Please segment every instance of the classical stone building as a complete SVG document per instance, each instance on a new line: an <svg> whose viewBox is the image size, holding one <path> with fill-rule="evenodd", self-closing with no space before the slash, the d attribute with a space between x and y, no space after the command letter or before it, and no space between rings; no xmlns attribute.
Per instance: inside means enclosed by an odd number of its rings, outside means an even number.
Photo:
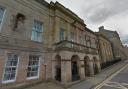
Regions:
<svg viewBox="0 0 128 89"><path fill-rule="evenodd" d="M103 34L103 35L109 39L111 41L114 54L115 59L118 59L116 60L121 59L123 60L126 59L126 54L124 50L124 47L120 39L119 35L116 31L112 31L104 29L104 26L100 26L102 27L99 27L99 33Z"/></svg>
<svg viewBox="0 0 128 89"><path fill-rule="evenodd" d="M103 35L98 32L95 34L97 34L99 46L98 45L99 49L99 54L101 58L100 57L101 61L100 59L101 63L100 61L101 65L101 68L105 68L106 67L112 62L114 62L114 60L115 60L113 55L112 44L110 40Z"/></svg>
<svg viewBox="0 0 128 89"><path fill-rule="evenodd" d="M64 84L78 80L82 80L89 76L93 76L101 71L100 65L101 60L110 60L106 59L100 57L99 43L98 42L103 39L103 41L110 45L106 39L99 37L98 39L96 34L86 27L84 21L71 11L59 3L58 2L52 3L54 2L48 3L43 0L1 0L0 3L0 64L0 85L11 84L19 84L23 83L24 84L33 82L38 81L44 81L50 79L59 81Z"/></svg>
<svg viewBox="0 0 128 89"><path fill-rule="evenodd" d="M84 23L84 21L71 11L56 1L56 3L51 2L50 4L42 0L35 0L37 1L31 0L4 0L0 2L0 58L0 85L11 83L23 83L32 82L29 80L44 81L42 80L53 79L59 81L63 83L66 83L86 78L86 76L92 76L100 71L99 55L98 52L96 35L92 31L88 29Z"/></svg>
<svg viewBox="0 0 128 89"><path fill-rule="evenodd" d="M96 36L93 32L88 29L84 23L84 21L77 16L68 9L63 6L59 3L58 2L54 3L52 2L50 3L52 7L53 9L54 7L54 29L52 30L53 42L51 42L55 45L53 45L54 51L52 61L52 78L62 82L63 83L75 81L81 79L85 79L87 75L88 76L92 76L96 73L100 72L100 67L98 51L96 41L97 41ZM94 71L95 70L97 71Z"/></svg>
<svg viewBox="0 0 128 89"><path fill-rule="evenodd" d="M47 78L51 78L51 72L48 71L51 70L51 66L49 58L50 59L48 55L47 49L50 43L48 43L50 39L49 32L50 31L51 31L53 26L52 25L50 19L49 8L49 4L45 2L44 1L44 5L38 3L33 0L0 0L0 85L2 84L21 83L26 82L32 80L44 80ZM45 62L48 62L46 66ZM47 65L47 69L46 68Z"/></svg>

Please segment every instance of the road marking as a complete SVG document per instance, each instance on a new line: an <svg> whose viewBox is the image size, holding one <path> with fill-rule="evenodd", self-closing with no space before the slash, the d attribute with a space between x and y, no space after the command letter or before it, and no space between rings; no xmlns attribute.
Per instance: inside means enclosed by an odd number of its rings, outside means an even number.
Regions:
<svg viewBox="0 0 128 89"><path fill-rule="evenodd" d="M113 74L101 83L97 86L93 89L100 89L103 85L109 81L115 76L118 74L128 66L128 64L126 65ZM124 87L124 89L125 89L125 88Z"/></svg>
<svg viewBox="0 0 128 89"><path fill-rule="evenodd" d="M103 85L106 86L117 88L122 89L126 89L128 88L123 85L121 84L123 83L113 82L109 82L111 81L107 82L107 83Z"/></svg>

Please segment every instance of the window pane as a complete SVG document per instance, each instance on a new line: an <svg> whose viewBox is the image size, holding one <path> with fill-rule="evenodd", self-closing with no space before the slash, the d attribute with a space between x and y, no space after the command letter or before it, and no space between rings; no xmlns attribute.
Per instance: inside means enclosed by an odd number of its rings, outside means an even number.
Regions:
<svg viewBox="0 0 128 89"><path fill-rule="evenodd" d="M40 43L42 40L42 34L40 33L38 33L38 38L37 38Z"/></svg>
<svg viewBox="0 0 128 89"><path fill-rule="evenodd" d="M0 25L1 25L3 18L5 10L4 8L0 7Z"/></svg>
<svg viewBox="0 0 128 89"><path fill-rule="evenodd" d="M6 81L10 80L14 80L16 76L16 72L18 61L18 55L10 54L9 53L8 58L5 68L4 76L3 80Z"/></svg>
<svg viewBox="0 0 128 89"><path fill-rule="evenodd" d="M31 39L34 41L36 41L41 42L42 40L42 23L38 21L35 20L34 23L33 28L32 35Z"/></svg>
<svg viewBox="0 0 128 89"><path fill-rule="evenodd" d="M64 29L60 29L60 41L63 41L64 39L65 32Z"/></svg>
<svg viewBox="0 0 128 89"><path fill-rule="evenodd" d="M75 35L72 31L71 33L71 41L74 41L75 37Z"/></svg>
<svg viewBox="0 0 128 89"><path fill-rule="evenodd" d="M38 76L39 68L39 56L29 56L29 62L28 66L27 77L37 77Z"/></svg>

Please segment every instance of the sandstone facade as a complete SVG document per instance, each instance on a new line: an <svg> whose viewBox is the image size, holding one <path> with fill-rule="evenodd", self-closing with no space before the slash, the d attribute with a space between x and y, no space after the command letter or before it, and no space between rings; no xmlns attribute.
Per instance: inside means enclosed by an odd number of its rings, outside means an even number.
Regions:
<svg viewBox="0 0 128 89"><path fill-rule="evenodd" d="M112 51L110 54L111 56L105 53L100 55L99 44L103 41L109 45L109 50L111 50L111 44L105 39L101 37L98 38L96 34L86 27L84 21L71 11L59 3L58 2L54 3L48 3L43 0L2 0L0 3L0 64L0 85L9 84L26 83L34 81L44 81L50 79L56 80L62 83L67 83L78 80L86 79L87 76L93 76L101 71L101 67L100 65L102 61L111 60L113 59ZM100 57L103 56L104 58L104 55L108 55L105 57L112 57L106 59ZM100 39L100 43L99 42Z"/></svg>

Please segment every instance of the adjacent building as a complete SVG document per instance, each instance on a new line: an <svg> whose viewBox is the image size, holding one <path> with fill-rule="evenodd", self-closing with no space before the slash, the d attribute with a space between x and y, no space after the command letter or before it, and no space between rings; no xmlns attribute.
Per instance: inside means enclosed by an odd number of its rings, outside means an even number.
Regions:
<svg viewBox="0 0 128 89"><path fill-rule="evenodd" d="M99 59L101 59L100 64L101 62L101 67L102 69L112 64L113 64L113 63L115 60L113 55L112 44L110 40L100 33L98 32L95 34L97 34L99 46L98 45L99 49L99 54L101 58Z"/></svg>
<svg viewBox="0 0 128 89"><path fill-rule="evenodd" d="M120 39L119 35L116 31L112 31L104 29L104 26L100 26L102 27L99 27L99 33L103 34L103 35L109 39L111 41L114 54L115 59L120 60L121 59L122 60L126 59L126 54L124 50L124 47Z"/></svg>
<svg viewBox="0 0 128 89"><path fill-rule="evenodd" d="M124 49L125 53L128 60L128 46L126 45L125 44Z"/></svg>
<svg viewBox="0 0 128 89"><path fill-rule="evenodd" d="M53 35L53 40L52 44L55 44L51 47L55 48L52 50L54 51L52 60L52 78L61 82L64 83L75 81L81 79L85 79L87 75L88 76L92 76L96 73L100 72L100 68L99 57L96 41L97 40L95 34L87 28L86 27L83 20L76 15L68 9L64 7L64 6L57 2L55 3L51 2L50 5L51 5L54 12L54 18L53 16L54 22L54 27L52 31ZM97 71L96 72L93 70L97 69Z"/></svg>
<svg viewBox="0 0 128 89"><path fill-rule="evenodd" d="M44 3L43 5L34 1L35 0L1 0L0 3L0 84L20 83L32 80L37 80L37 79L41 80L45 80L47 78L51 78L51 72L48 71L51 70L50 63L51 62L49 56L44 55L48 55L47 48L48 48L50 43L48 43L50 39L49 33L52 29L49 12L49 4L45 2L42 3ZM47 61L47 69L46 66L45 61L46 63Z"/></svg>

